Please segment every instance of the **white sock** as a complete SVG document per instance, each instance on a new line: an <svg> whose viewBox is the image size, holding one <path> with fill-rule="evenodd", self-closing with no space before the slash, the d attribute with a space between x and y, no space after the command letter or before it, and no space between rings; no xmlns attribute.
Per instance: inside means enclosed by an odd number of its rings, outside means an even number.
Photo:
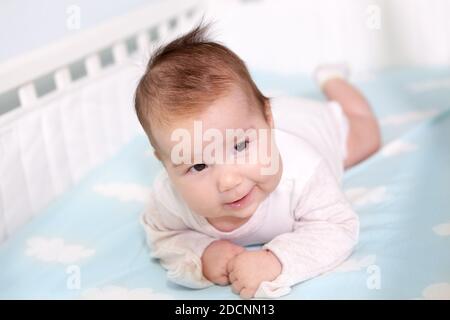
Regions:
<svg viewBox="0 0 450 320"><path fill-rule="evenodd" d="M327 81L331 79L338 78L347 80L349 78L350 72L348 65L345 63L336 63L332 64L321 64L315 68L313 76L318 85L322 88Z"/></svg>

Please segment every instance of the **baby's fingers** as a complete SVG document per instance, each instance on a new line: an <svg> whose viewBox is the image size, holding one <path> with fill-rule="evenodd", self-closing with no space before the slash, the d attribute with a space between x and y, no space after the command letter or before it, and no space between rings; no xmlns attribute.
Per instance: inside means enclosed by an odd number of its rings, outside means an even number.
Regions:
<svg viewBox="0 0 450 320"><path fill-rule="evenodd" d="M233 272L234 271L234 267L236 259L236 257L235 257L231 259L230 259L227 264L227 269L226 267L228 274L229 274Z"/></svg>
<svg viewBox="0 0 450 320"><path fill-rule="evenodd" d="M231 286L232 288L233 293L237 294L238 295L239 295L241 291L244 286L241 282L237 280L237 281L232 282Z"/></svg>
<svg viewBox="0 0 450 320"><path fill-rule="evenodd" d="M221 275L223 276L219 276L217 279L216 278L214 282L219 285L224 286L228 285L230 282L228 276L224 275Z"/></svg>
<svg viewBox="0 0 450 320"><path fill-rule="evenodd" d="M243 299L250 299L254 297L256 290L251 288L244 287L240 292L240 297Z"/></svg>
<svg viewBox="0 0 450 320"><path fill-rule="evenodd" d="M234 256L238 255L246 251L244 247L236 246L234 249Z"/></svg>
<svg viewBox="0 0 450 320"><path fill-rule="evenodd" d="M234 272L230 272L228 278L229 276L229 281L232 283L236 281L237 279L236 273Z"/></svg>

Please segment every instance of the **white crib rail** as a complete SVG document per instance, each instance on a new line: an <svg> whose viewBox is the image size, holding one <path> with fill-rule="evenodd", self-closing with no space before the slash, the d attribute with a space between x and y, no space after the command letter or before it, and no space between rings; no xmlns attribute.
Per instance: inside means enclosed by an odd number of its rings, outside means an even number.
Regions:
<svg viewBox="0 0 450 320"><path fill-rule="evenodd" d="M180 32L184 32L200 15L203 1L199 0L167 0L158 2L136 10L129 14L115 18L95 28L82 31L64 39L64 40L7 61L0 64L0 95L17 93L19 106L26 107L34 104L37 99L35 81L41 76L51 76L59 89L70 83L69 73L67 69L70 64L81 59L85 59L87 69L95 73L96 64L101 50L111 49L116 63L127 59L126 46L125 42L131 39L135 40L141 51L147 50L152 42L149 36L150 31L157 30L159 36L157 41L166 40ZM6 121L12 115L0 117L0 121Z"/></svg>
<svg viewBox="0 0 450 320"><path fill-rule="evenodd" d="M6 107L9 111L1 114L2 107L0 98L0 244L33 216L39 212L53 199L82 178L88 171L114 153L140 130L132 106L133 94L137 80L143 70L135 65L136 59L144 61L150 50L160 43L168 41L177 35L186 32L200 20L204 4L202 0L171 0L154 3L92 29L81 32L63 41L0 64L0 95L16 96L16 105ZM85 75L76 80L70 68L75 62L87 71ZM37 82L44 77L53 85L42 94ZM105 63L101 55L110 52L109 62ZM156 30L158 37L153 39L150 33Z"/></svg>

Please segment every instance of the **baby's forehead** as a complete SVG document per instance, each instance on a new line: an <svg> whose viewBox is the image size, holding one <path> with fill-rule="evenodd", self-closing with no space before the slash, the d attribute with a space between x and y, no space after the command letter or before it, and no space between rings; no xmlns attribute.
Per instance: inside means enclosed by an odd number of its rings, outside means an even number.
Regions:
<svg viewBox="0 0 450 320"><path fill-rule="evenodd" d="M257 133L258 128L256 123L247 121L243 123L239 123L227 125L213 125L201 120L197 119L189 123L183 122L175 123L171 126L157 131L156 139L164 146L170 146L182 140L187 141L193 141L196 139L201 139L205 141L210 141L213 139L219 142L225 142L231 139L245 135Z"/></svg>
<svg viewBox="0 0 450 320"><path fill-rule="evenodd" d="M166 152L170 152L170 148L175 144L174 140L183 138L192 140L200 136L215 136L222 134L224 143L226 138L234 134L243 135L242 131L250 130L264 125L262 112L257 105L252 105L243 90L238 89L232 90L227 94L202 108L198 113L185 116L172 116L170 120L166 124L157 126L154 131L154 135L160 147Z"/></svg>
<svg viewBox="0 0 450 320"><path fill-rule="evenodd" d="M164 158L170 159L172 152L178 152L182 149L192 154L200 152L204 152L207 148L216 147L223 147L225 150L247 138L255 139L258 134L258 129L255 123L250 123L246 122L242 125L227 126L218 128L214 126L206 126L200 121L194 120L186 126L185 121L163 130L159 130L156 136L157 143L161 153Z"/></svg>
<svg viewBox="0 0 450 320"><path fill-rule="evenodd" d="M227 101L220 101L212 104L199 113L195 115L173 117L168 124L161 126L159 131L165 134L165 136L170 135L175 131L182 129L192 132L200 130L204 131L209 130L218 130L224 132L227 130L246 129L253 123L257 114L256 110L251 109L248 105L239 102Z"/></svg>

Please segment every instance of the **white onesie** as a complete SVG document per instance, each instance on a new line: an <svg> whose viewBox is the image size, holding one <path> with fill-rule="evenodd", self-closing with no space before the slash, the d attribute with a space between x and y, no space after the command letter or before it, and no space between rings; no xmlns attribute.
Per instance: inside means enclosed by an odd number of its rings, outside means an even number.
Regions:
<svg viewBox="0 0 450 320"><path fill-rule="evenodd" d="M309 279L334 268L345 260L351 253L358 240L359 230L359 220L341 189L341 181L343 173L343 161L346 155L346 140L348 129L348 122L338 103L334 102L325 103L294 97L279 97L271 99L275 130L275 138L283 163L283 172L279 185L259 206L254 214L247 222L231 232L223 232L216 229L204 218L193 213L174 188L164 168L155 180L150 197L149 204L141 218L141 222L145 229L152 257L159 258L163 267L167 269L167 275L170 280L184 286L195 288L202 288L214 285L202 275L201 257L203 252L210 243L218 239L227 239L241 246L259 244L273 252L282 263L282 272L275 280L262 282L255 295L256 298L270 298L279 297L290 292L292 285Z"/></svg>

